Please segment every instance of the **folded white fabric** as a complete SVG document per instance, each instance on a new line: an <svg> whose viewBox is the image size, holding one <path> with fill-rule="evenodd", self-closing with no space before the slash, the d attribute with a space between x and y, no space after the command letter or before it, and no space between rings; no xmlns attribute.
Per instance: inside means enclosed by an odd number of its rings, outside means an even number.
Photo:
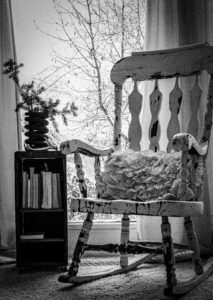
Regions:
<svg viewBox="0 0 213 300"><path fill-rule="evenodd" d="M102 184L100 182L101 198L114 199L128 199L140 201L144 201L162 198L169 195L170 198L176 198L176 193L177 187L180 181L179 177L181 153L177 152L166 153L161 151L156 153L150 150L138 152L129 149L124 151L117 151L112 154L105 164L104 172L102 172Z"/></svg>

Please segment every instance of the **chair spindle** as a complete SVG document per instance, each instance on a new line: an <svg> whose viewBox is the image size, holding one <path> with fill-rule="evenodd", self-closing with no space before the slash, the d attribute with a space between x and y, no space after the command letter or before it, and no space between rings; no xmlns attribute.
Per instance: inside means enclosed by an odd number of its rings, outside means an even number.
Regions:
<svg viewBox="0 0 213 300"><path fill-rule="evenodd" d="M121 115L122 97L122 85L116 85L116 83L114 87L115 93L115 114L114 131L114 149L117 150L121 149Z"/></svg>
<svg viewBox="0 0 213 300"><path fill-rule="evenodd" d="M142 135L142 131L141 124L139 118L142 106L142 100L143 98L141 94L139 93L138 88L137 82L135 79L134 83L134 87L132 92L129 96L128 98L129 102L129 108L131 115L131 122L130 122L128 135L130 144L129 143L129 148L136 151L140 151L141 150L140 143Z"/></svg>
<svg viewBox="0 0 213 300"><path fill-rule="evenodd" d="M185 220L184 225L187 233L187 237L189 248L194 251L193 256L194 269L196 274L199 275L203 273L203 268L200 256L200 251L198 242L194 227L194 225L190 217L185 217L184 220Z"/></svg>
<svg viewBox="0 0 213 300"><path fill-rule="evenodd" d="M125 267L128 266L128 255L126 249L127 246L129 241L129 237L130 231L129 227L130 225L130 220L128 214L123 214L123 217L121 223L122 227L121 232L121 245L123 246L123 250L121 251L120 262L121 267Z"/></svg>
<svg viewBox="0 0 213 300"><path fill-rule="evenodd" d="M78 177L80 193L81 193L82 197L86 198L87 196L87 188L84 177L84 173L83 169L82 160L79 152L76 151L74 154L74 160L76 168L77 176Z"/></svg>
<svg viewBox="0 0 213 300"><path fill-rule="evenodd" d="M171 152L171 151L173 148L172 140L174 135L180 132L180 125L178 117L180 110L181 105L183 96L183 93L179 86L179 84L178 77L176 77L175 85L173 89L170 93L169 98L169 107L171 112L171 116L168 124L167 131L168 143L167 148L167 152Z"/></svg>
<svg viewBox="0 0 213 300"><path fill-rule="evenodd" d="M194 136L196 138L197 138L199 125L198 119L198 115L199 103L200 105L202 91L199 85L198 76L197 74L196 77L194 85L191 91L190 92L190 100L191 116L188 127L187 132Z"/></svg>
<svg viewBox="0 0 213 300"><path fill-rule="evenodd" d="M153 91L150 95L149 99L150 103L151 119L151 121L149 129L149 136L150 142L149 149L154 150L152 151L157 152L159 149L160 128L160 125L158 117L161 105L162 98L162 94L159 89L158 86L157 79L155 82L155 86Z"/></svg>
<svg viewBox="0 0 213 300"><path fill-rule="evenodd" d="M96 189L96 197L99 198L100 198L101 192L101 187L100 183L102 182L101 174L101 170L100 159L99 157L95 157L95 161L94 166L95 173Z"/></svg>
<svg viewBox="0 0 213 300"><path fill-rule="evenodd" d="M171 235L171 226L169 222L169 218L163 215L162 220L161 230L162 234L162 240L164 256L164 262L166 267L167 281L167 287L170 291L177 283L177 280L175 272L175 267L174 248L173 243Z"/></svg>

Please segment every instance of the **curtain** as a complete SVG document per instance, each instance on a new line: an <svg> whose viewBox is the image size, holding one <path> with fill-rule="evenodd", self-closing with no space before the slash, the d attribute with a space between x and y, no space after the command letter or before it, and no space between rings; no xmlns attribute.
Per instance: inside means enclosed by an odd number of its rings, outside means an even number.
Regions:
<svg viewBox="0 0 213 300"><path fill-rule="evenodd" d="M175 48L180 46L204 42L208 41L211 45L213 41L213 0L207 0L203 1L195 0L148 0L146 10L145 50L153 50L169 48ZM210 144L207 166L208 181L204 185L204 196L205 208L204 217L200 220L194 219L195 225L197 230L200 243L206 246L211 246L211 222L213 214L213 190L212 186L213 178L213 150ZM160 229L161 217L138 217L137 223L138 225L139 238L145 240L150 240L161 241ZM164 114L160 113L159 117L161 126L165 129L170 116L168 108L169 94L174 85L174 81L170 79L159 82L159 87L164 95L162 103L162 110ZM147 113L149 110L149 95L153 88L153 83L147 83L144 88L144 97L142 113L142 123L143 133L148 132L148 128L151 116ZM173 236L175 242L185 242L185 234L183 228L183 220L175 218L170 218L172 227ZM185 95L183 101L184 108L181 117L181 131L185 132L188 124L190 110L188 102ZM200 84L204 90L202 102L199 111L199 119L203 121L204 110L207 91L206 79L208 74L204 74ZM193 85L194 78L183 78L180 83L183 90ZM144 135L142 139L142 149L147 149L148 145L148 136ZM167 140L166 136L162 136L160 142L161 150L165 150ZM167 131L162 129L162 132Z"/></svg>
<svg viewBox="0 0 213 300"><path fill-rule="evenodd" d="M11 4L10 0L1 0L0 3L0 246L13 248L15 245L15 199L14 176L14 152L20 149L20 136L18 128L19 118L15 111L17 96L14 83L4 75L2 75L3 67L3 63L10 59L10 58L15 59L15 51L12 19L11 8Z"/></svg>

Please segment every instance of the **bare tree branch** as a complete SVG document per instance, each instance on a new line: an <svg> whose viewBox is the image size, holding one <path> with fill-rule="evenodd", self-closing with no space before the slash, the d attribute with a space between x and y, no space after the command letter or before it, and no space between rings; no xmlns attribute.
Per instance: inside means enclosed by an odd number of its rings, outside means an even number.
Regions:
<svg viewBox="0 0 213 300"><path fill-rule="evenodd" d="M75 118L75 123L80 131L83 127L88 134L94 136L96 141L102 131L112 133L114 125L113 87L110 81L110 70L115 62L134 51L141 50L143 46L144 32L144 0L53 0L54 6L59 19L55 20L54 28L54 32L47 32L46 35L50 38L64 45L65 52L53 47L54 63L54 68L50 70L49 74L45 74L43 80L51 92L56 93L61 93L67 97L73 97L78 100L81 108L82 114L79 113L79 123ZM129 86L124 86L124 93L122 111L124 122L129 123L128 112L128 100ZM128 139L126 134L122 131L122 136L127 143Z"/></svg>

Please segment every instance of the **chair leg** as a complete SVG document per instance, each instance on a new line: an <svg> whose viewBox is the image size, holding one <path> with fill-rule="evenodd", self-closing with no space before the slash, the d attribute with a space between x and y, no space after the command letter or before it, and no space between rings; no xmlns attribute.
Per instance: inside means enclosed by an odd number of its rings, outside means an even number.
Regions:
<svg viewBox="0 0 213 300"><path fill-rule="evenodd" d="M177 280L175 272L175 265L174 250L173 243L171 235L171 225L170 225L168 217L164 216L162 218L162 223L161 227L162 237L163 246L164 258L164 262L166 267L167 283L167 287L163 293L168 294L172 293L173 286L177 285Z"/></svg>
<svg viewBox="0 0 213 300"><path fill-rule="evenodd" d="M84 252L84 249L89 237L89 234L91 230L93 222L94 214L95 213L88 213L86 218L84 222L76 244L75 249L73 255L72 262L69 268L68 273L69 277L72 277L77 275L80 262L81 262L81 258Z"/></svg>
<svg viewBox="0 0 213 300"><path fill-rule="evenodd" d="M193 257L194 269L196 274L199 275L203 273L203 268L200 256L200 250L199 245L196 234L194 229L194 225L191 219L191 217L184 217L185 221L184 223L187 235L188 244L190 249L194 251Z"/></svg>
<svg viewBox="0 0 213 300"><path fill-rule="evenodd" d="M128 214L123 214L123 216L121 224L121 243L123 250L122 248L120 259L120 265L122 268L126 268L124 267L128 266L128 255L126 249L125 249L128 244L129 240L129 235L130 231L129 230L130 222Z"/></svg>

